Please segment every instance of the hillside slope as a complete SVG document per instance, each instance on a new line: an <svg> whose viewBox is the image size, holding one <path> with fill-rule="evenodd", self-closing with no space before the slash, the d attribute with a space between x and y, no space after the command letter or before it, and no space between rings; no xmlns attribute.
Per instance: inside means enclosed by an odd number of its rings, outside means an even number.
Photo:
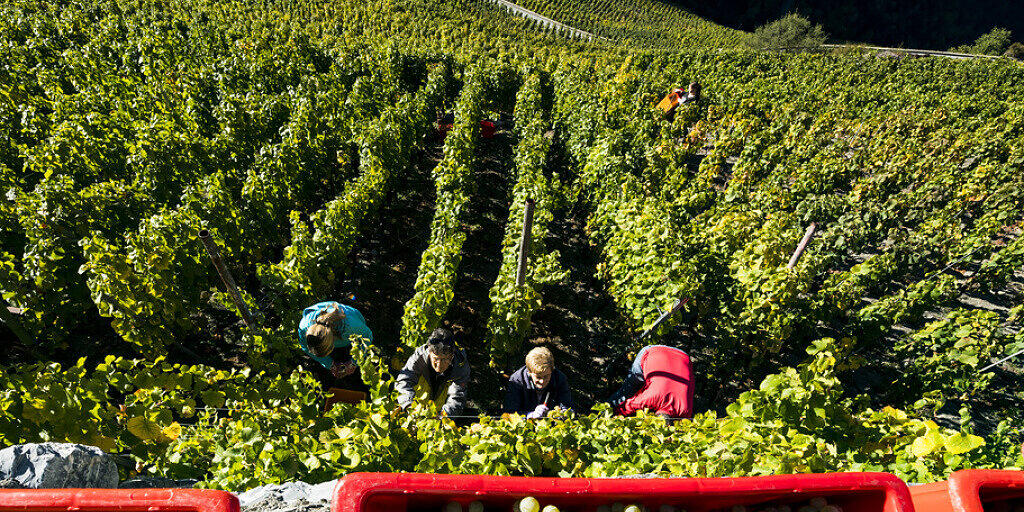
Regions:
<svg viewBox="0 0 1024 512"><path fill-rule="evenodd" d="M901 59L861 53L785 54L726 48L642 49L630 39L585 41L553 34L484 0L267 0L263 2L196 0L17 0L0 7L0 137L0 297L20 313L21 335L4 331L0 367L0 445L43 440L85 442L130 457L141 471L236 489L297 478L320 481L358 470L604 477L636 472L690 477L838 471L890 471L909 481L933 481L964 467L1021 467L1021 360L986 368L991 361L1023 348L1024 261L1024 67L1006 60ZM697 414L671 424L653 416L617 417L604 404L643 343L671 344L692 355ZM400 409L393 392L393 367L439 325L453 329L472 366L466 409L445 419L429 401ZM297 329L303 307L334 299L354 301L374 333L373 345L354 344L362 382L338 379L300 350ZM531 346L547 346L570 378L578 413L551 421L499 415L504 385ZM672 87L695 78L704 83L705 98L668 119L652 106ZM200 238L214 242L254 318L248 327L224 288ZM323 411L324 387L366 385L371 400ZM526 200L535 204L526 272L516 283ZM637 336L680 297L689 299L682 311L642 342ZM788 262L811 222L818 230L801 259ZM484 136L482 119L496 123L494 137ZM671 31L680 42L688 38L685 23Z"/></svg>
<svg viewBox="0 0 1024 512"><path fill-rule="evenodd" d="M566 0L517 0L517 4L554 20L634 48L648 47L670 49L736 46L742 42L742 32L711 23L684 10L659 0L629 0L621 1L595 0L591 2L577 2Z"/></svg>

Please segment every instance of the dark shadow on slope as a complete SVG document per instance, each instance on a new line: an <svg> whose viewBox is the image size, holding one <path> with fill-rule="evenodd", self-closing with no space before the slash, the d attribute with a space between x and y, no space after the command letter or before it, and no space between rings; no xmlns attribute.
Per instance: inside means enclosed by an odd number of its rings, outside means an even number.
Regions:
<svg viewBox="0 0 1024 512"><path fill-rule="evenodd" d="M555 355L556 366L567 375L576 410L584 414L597 402L607 399L622 382L631 362L625 353L632 339L632 335L612 298L596 275L596 268L601 259L598 249L591 246L585 231L586 213L570 212L555 212L555 218L550 227L550 238L547 242L547 249L560 251L562 265L570 274L563 282L550 284L541 290L543 305L535 312L529 337L522 350L523 354L536 345L548 346Z"/></svg>
<svg viewBox="0 0 1024 512"><path fill-rule="evenodd" d="M514 164L511 143L507 132L498 132L493 139L481 139L477 147L475 172L476 188L470 199L464 214L464 224L467 234L455 283L454 298L444 322L461 335L461 342L469 357L472 370L468 407L464 414L498 414L500 410L505 384L500 372L490 368L486 324L490 309L489 291L496 279L501 265L504 231L509 212Z"/></svg>
<svg viewBox="0 0 1024 512"><path fill-rule="evenodd" d="M937 50L944 50L956 45L969 43L996 26L1012 29L1016 40L1024 33L1024 8L1018 2L1004 2L993 0L953 0L946 2L891 2L883 0L861 0L838 2L827 2L820 0L770 0L756 3L733 0L722 2L701 2L694 0L667 0L668 4L677 6L722 25L740 30L753 31L756 27L780 18L791 12L798 12L816 24L820 24L834 39L884 45Z"/></svg>
<svg viewBox="0 0 1024 512"><path fill-rule="evenodd" d="M906 370L901 366L909 363L898 359L892 347L898 342L910 336L931 322L943 319L956 308L979 309L996 312L1004 315L1024 298L1024 272L1017 272L1006 285L996 290L972 290L935 309L930 309L908 320L885 329L876 339L866 340L857 352L867 360L866 364L856 370L841 374L847 396L869 396L871 406L878 409L887 405L909 409L920 396L920 390L907 389ZM1000 420L1016 413L1024 396L1024 356L1019 356L990 370L994 377L987 389L969 398L969 405L972 411L972 426L976 435L989 436L994 432ZM959 429L959 410L964 403L956 397L947 397L946 405L934 414L934 421L945 427ZM978 265L965 265L966 272L956 272L957 277L972 275ZM1012 328L1009 334L1015 334Z"/></svg>
<svg viewBox="0 0 1024 512"><path fill-rule="evenodd" d="M397 177L397 181L387 195L379 212L365 225L352 257L351 270L347 278L337 285L335 300L351 294L355 294L354 304L363 314L385 356L390 357L400 343L399 336L405 302L412 296L422 253L428 245L435 200L435 189L431 172L442 156L442 141L434 140L426 149L413 156L415 164Z"/></svg>

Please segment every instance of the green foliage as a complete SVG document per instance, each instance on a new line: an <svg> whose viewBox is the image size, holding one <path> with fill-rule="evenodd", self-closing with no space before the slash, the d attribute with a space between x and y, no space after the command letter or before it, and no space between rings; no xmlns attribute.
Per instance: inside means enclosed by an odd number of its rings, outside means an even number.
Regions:
<svg viewBox="0 0 1024 512"><path fill-rule="evenodd" d="M725 418L709 412L671 424L657 416L614 417L604 405L588 416L557 412L540 421L528 421L521 416L485 417L464 428L431 415L423 404L402 413L387 390L392 384L376 346L356 343L354 353L371 388L373 400L357 405L339 404L323 415L320 410L323 397L310 377L300 371L284 377L110 358L90 371L83 362L64 370L57 365L30 367L24 373L0 373L5 389L0 399L4 412L0 441L11 443L40 440L88 442L112 451L130 451L148 471L167 476L202 478L207 486L238 489L265 483L336 478L353 471L418 471L514 475L611 476L636 472L681 476L733 476L845 470L892 471L911 481L932 481L960 467L986 467L1005 463L1009 428L1001 426L998 451L973 434L946 429L889 407L875 412L846 399L834 370L839 346L830 339L815 341L809 362L770 376L729 406Z"/></svg>
<svg viewBox="0 0 1024 512"><path fill-rule="evenodd" d="M1009 49L1012 43L1012 31L999 27L994 27L992 30L978 37L972 45L966 45L953 48L952 51L988 55L1001 55Z"/></svg>
<svg viewBox="0 0 1024 512"><path fill-rule="evenodd" d="M81 0L62 5L18 0L0 10L0 192L0 294L18 308L44 355L65 358L75 351L139 351L148 361L109 358L97 365L26 364L0 370L0 444L57 439L89 443L138 458L148 473L202 478L207 486L238 488L293 479L328 479L358 470L470 472L523 475L606 476L637 472L700 476L733 476L807 471L884 470L925 482L962 467L1019 467L1019 411L999 411L1005 422L983 439L975 435L968 402L958 431L930 422L926 407L957 396L972 401L985 392L1020 393L1019 385L971 375L991 359L1024 346L1012 331L1021 314L958 310L924 326L926 311L946 312L963 293L1003 291L1024 263L1024 109L1020 101L1021 68L1004 60L951 61L692 49L733 45L740 36L671 8L639 1L588 9L561 1L526 5L595 32L600 38L582 42L544 31L479 0L342 2L193 0L159 5L131 0ZM528 422L520 417L486 418L465 427L433 416L424 405L397 413L381 346L414 346L447 316L464 252L466 206L476 192L479 119L509 116L514 92L514 184L485 335L466 344L498 359L519 349L547 284L562 280L573 263L546 249L555 216L586 218L586 237L599 261L596 272L627 328L639 333L680 296L691 298L684 312L665 324L655 338L699 351L707 389L728 392L725 382L762 382L724 407L670 425L655 417L615 418L606 410ZM294 370L296 312L330 293L352 272L350 256L377 218L406 169L419 161L437 112L454 102L455 121L433 175L436 198L430 240L401 320L401 339L352 349L371 392L371 402L321 411L322 396L308 374ZM167 363L168 346L212 343L211 308L226 301L197 234L208 229L261 324L239 337L249 371ZM903 363L904 375L887 396L848 398L840 383L858 366L876 364L859 355L863 349ZM822 42L821 29L790 16L756 34L766 46ZM671 124L653 106L669 89L696 78L705 85L703 102L682 107ZM525 198L537 200L530 269L525 286L513 286ZM818 234L794 269L784 266L809 222L818 222ZM777 368L776 361L798 361L809 346L811 360L794 368Z"/></svg>
<svg viewBox="0 0 1024 512"><path fill-rule="evenodd" d="M387 109L377 121L354 137L360 149L360 175L346 185L343 193L311 216L308 224L300 220L298 212L292 212L292 243L284 249L284 257L280 263L259 268L261 279L278 294L277 305L284 310L298 310L315 298L329 292L338 279L337 272L345 270L348 256L364 221L379 207L394 176L408 164L413 145L423 137L447 87L448 69L440 64L431 73L423 92L413 97L403 97L396 106ZM358 82L354 89L359 90Z"/></svg>
<svg viewBox="0 0 1024 512"><path fill-rule="evenodd" d="M557 413L539 421L528 421L517 415L483 419L462 429L444 419L425 422L419 431L424 453L416 471L481 474L605 477L641 473L677 476L710 477L834 471L892 471L909 481L931 482L958 468L981 462L982 439L969 433L940 428L932 422L911 418L905 412L890 408L879 411L863 409L843 398L843 390L834 372L836 344L828 338L815 342L811 360L798 368L788 368L765 379L757 390L746 392L730 405L724 418L706 412L671 425L658 416L642 414L634 418L614 418L604 405L597 408L595 413L583 416L568 416Z"/></svg>
<svg viewBox="0 0 1024 512"><path fill-rule="evenodd" d="M455 108L455 124L445 138L444 156L433 172L436 189L435 211L431 226L431 243L423 253L417 276L414 295L406 303L402 319L401 342L406 347L413 348L423 343L429 333L439 326L453 299L456 274L461 260L466 234L462 229L464 211L474 187L472 176L485 91L482 72L478 70L467 70L464 85Z"/></svg>
<svg viewBox="0 0 1024 512"><path fill-rule="evenodd" d="M795 12L787 14L783 17L759 27L749 36L748 43L755 48L775 48L815 46L823 43L829 38L820 25L814 25L806 18Z"/></svg>
<svg viewBox="0 0 1024 512"><path fill-rule="evenodd" d="M537 73L530 73L525 78L516 98L515 119L519 140L515 149L516 172L517 178L502 247L502 264L497 278L489 293L492 305L488 321L492 365L507 356L515 354L528 333L532 313L541 306L542 300L539 289L545 284L565 279L568 273L560 267L558 251L547 251L545 241L558 197L555 187L545 174L544 169L551 142L546 133L550 123L544 103L541 78ZM526 276L523 286L516 286L526 204L528 199L535 201Z"/></svg>
<svg viewBox="0 0 1024 512"><path fill-rule="evenodd" d="M0 375L5 390L0 397L0 442L7 445L29 442L70 442L90 444L111 452L127 452L144 464L157 466L178 461L169 459L175 453L167 447L187 433L198 420L219 417L222 408L271 407L293 399L304 405L306 414L315 413L321 401L316 382L305 372L296 372L287 377L240 371L225 371L197 365L193 366L168 363L162 359L150 362L108 356L104 361L92 368L87 367L84 357L74 366L63 368L58 364L38 364L13 372L3 371Z"/></svg>
<svg viewBox="0 0 1024 512"><path fill-rule="evenodd" d="M1018 60L1024 60L1024 45L1020 42L1014 42L1009 46L1003 54L1003 56Z"/></svg>
<svg viewBox="0 0 1024 512"><path fill-rule="evenodd" d="M638 47L651 47L671 50L696 47L722 47L737 46L741 43L743 34L700 18L674 5L648 0L632 0L625 2L585 4L563 0L546 1L526 0L517 4L562 23L595 35L598 43L615 43Z"/></svg>
<svg viewBox="0 0 1024 512"><path fill-rule="evenodd" d="M897 354L909 359L911 368L908 374L923 381L919 386L926 391L941 391L943 396L973 395L987 388L992 378L992 372L978 373L981 368L988 365L992 357L1001 354L1010 341L1001 328L1001 318L994 312L961 309L952 311L945 319L932 322L909 338L901 340L896 346Z"/></svg>

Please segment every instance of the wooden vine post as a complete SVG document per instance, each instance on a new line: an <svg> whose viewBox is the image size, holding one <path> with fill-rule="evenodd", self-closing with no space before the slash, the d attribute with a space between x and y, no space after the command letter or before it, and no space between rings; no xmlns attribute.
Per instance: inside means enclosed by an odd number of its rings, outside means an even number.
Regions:
<svg viewBox="0 0 1024 512"><path fill-rule="evenodd" d="M528 198L525 203L523 228L521 238L517 273L516 278L516 288L523 287L525 283L526 269L530 250L534 207L535 203L534 199Z"/></svg>
<svg viewBox="0 0 1024 512"><path fill-rule="evenodd" d="M793 269L797 263L812 237L815 231L817 226L816 222L812 222L808 227L803 237L788 263L787 269Z"/></svg>
<svg viewBox="0 0 1024 512"><path fill-rule="evenodd" d="M208 230L204 229L199 232L199 236L211 258L213 264L247 327L251 329L255 326L255 322L241 296L234 280L228 269L224 265L215 240L213 239Z"/></svg>

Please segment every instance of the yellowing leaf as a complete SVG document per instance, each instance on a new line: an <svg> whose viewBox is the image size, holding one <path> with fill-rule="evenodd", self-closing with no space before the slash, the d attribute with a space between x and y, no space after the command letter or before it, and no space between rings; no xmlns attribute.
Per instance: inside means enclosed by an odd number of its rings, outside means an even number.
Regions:
<svg viewBox="0 0 1024 512"><path fill-rule="evenodd" d="M165 442L169 440L164 434L159 424L147 418L140 416L129 419L127 425L127 430L140 439L146 441Z"/></svg>
<svg viewBox="0 0 1024 512"><path fill-rule="evenodd" d="M924 457L933 451L936 447L935 443L927 438L927 436L922 436L915 439L911 446L911 450L914 456L919 457Z"/></svg>
<svg viewBox="0 0 1024 512"><path fill-rule="evenodd" d="M985 444L984 440L978 436L961 432L949 437L945 438L945 445L951 454L961 454L975 449Z"/></svg>
<svg viewBox="0 0 1024 512"><path fill-rule="evenodd" d="M173 423L165 427L161 430L162 434L166 437L168 441L175 440L179 438L182 432L182 427L177 422L173 422Z"/></svg>
<svg viewBox="0 0 1024 512"><path fill-rule="evenodd" d="M741 417L737 417L729 420L724 423L720 431L723 434L728 434L733 433L742 429L746 426L747 423L745 419Z"/></svg>
<svg viewBox="0 0 1024 512"><path fill-rule="evenodd" d="M917 457L924 457L936 450L942 446L943 440L941 433L935 430L930 430L925 434L915 439L911 447L912 453Z"/></svg>
<svg viewBox="0 0 1024 512"><path fill-rule="evenodd" d="M116 446L116 440L112 438L99 434L95 434L89 438L88 443L99 448L105 452L112 452Z"/></svg>
<svg viewBox="0 0 1024 512"><path fill-rule="evenodd" d="M907 421L908 417L907 413L901 410L894 408L890 406L883 407L883 411L889 417L899 421Z"/></svg>

